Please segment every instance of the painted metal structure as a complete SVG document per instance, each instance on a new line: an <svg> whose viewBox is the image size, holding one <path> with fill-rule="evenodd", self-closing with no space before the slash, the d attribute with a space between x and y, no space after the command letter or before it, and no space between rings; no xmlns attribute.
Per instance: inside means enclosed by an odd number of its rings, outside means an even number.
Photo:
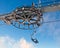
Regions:
<svg viewBox="0 0 60 48"><path fill-rule="evenodd" d="M30 6L24 6L16 8L13 12L1 15L0 16L0 20L2 20L6 23L10 25L11 24L16 27L20 29L32 29L30 30L38 28L43 22L43 13L45 12L49 12L53 11L60 10L60 1L56 2L58 1L54 1L50 4L49 4L45 5L47 3L50 3L48 2L41 3L41 1L39 0L39 3L37 4L32 3L32 5ZM35 43L39 43L38 42L36 39L35 42L33 38L31 38L33 42L34 41ZM44 4L45 6L41 5ZM35 32L36 33L35 31L33 34L33 36ZM52 5L52 3L53 3L53 4Z"/></svg>

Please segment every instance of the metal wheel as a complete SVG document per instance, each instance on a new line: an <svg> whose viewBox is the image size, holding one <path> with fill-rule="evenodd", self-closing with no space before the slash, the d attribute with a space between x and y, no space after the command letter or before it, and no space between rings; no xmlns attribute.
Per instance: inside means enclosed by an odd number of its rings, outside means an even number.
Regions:
<svg viewBox="0 0 60 48"><path fill-rule="evenodd" d="M39 9L35 8L34 9L33 11L32 8L24 8L24 10L19 10L15 11L15 15L13 16L15 16L15 20L11 20L11 24L16 27L20 29L33 29L37 28L42 24L43 20L43 18L41 14L42 14L40 10L39 12Z"/></svg>

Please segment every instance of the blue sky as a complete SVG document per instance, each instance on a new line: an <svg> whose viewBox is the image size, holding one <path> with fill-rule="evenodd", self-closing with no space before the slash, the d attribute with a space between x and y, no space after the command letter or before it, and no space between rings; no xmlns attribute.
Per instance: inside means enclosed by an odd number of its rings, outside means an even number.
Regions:
<svg viewBox="0 0 60 48"><path fill-rule="evenodd" d="M30 35L31 35L31 33L33 33L33 31L32 30L21 30L21 29L18 29L11 25L8 25L3 22L3 21L0 21L0 24L4 24L4 25L0 25L0 48L24 48L25 47L25 48L60 48L60 22L54 22L54 23L44 23L44 24L42 24L42 26L41 26L37 29L37 33L35 37L39 40L39 44L36 45L36 44L33 43L30 38L31 36ZM22 6L22 5L31 5L32 2L38 3L38 0L0 0L0 14L5 14L6 13L12 12L16 7ZM44 18L44 21L52 21L52 20L59 20L60 19L60 10L59 11L47 12L46 13L43 13L43 18ZM48 0L41 0L43 2ZM53 0L49 0L49 1L53 1ZM57 1L59 1L57 0ZM23 47L23 46L25 46ZM54 0L55 1L55 0ZM26 47L27 46L27 47Z"/></svg>

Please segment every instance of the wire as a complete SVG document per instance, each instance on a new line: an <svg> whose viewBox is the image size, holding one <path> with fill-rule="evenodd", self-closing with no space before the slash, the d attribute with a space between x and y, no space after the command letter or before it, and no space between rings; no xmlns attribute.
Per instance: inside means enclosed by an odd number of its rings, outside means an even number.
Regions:
<svg viewBox="0 0 60 48"><path fill-rule="evenodd" d="M56 20L54 21L50 21L44 22L41 24L45 23L49 23L60 22L60 20ZM0 24L0 26L3 25L7 25L5 24Z"/></svg>
<svg viewBox="0 0 60 48"><path fill-rule="evenodd" d="M60 22L60 20L54 20L56 21L52 21L42 22L45 23L51 23L56 22Z"/></svg>
<svg viewBox="0 0 60 48"><path fill-rule="evenodd" d="M0 24L1 25L7 25L5 24Z"/></svg>

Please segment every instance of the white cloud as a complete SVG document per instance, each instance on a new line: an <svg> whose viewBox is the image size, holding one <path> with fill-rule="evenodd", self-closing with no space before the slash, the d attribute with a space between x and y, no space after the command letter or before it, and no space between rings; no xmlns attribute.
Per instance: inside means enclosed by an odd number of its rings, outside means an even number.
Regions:
<svg viewBox="0 0 60 48"><path fill-rule="evenodd" d="M6 36L7 37L0 37L0 48L12 48L13 44L14 44L14 40Z"/></svg>
<svg viewBox="0 0 60 48"><path fill-rule="evenodd" d="M22 38L18 41L16 41L13 39L9 37L5 36L6 37L0 37L0 48L34 48L33 44L29 42L28 42L23 38Z"/></svg>
<svg viewBox="0 0 60 48"><path fill-rule="evenodd" d="M25 39L21 39L19 45L20 43L19 47L20 45L20 48L33 48L32 44L31 43L27 43Z"/></svg>

